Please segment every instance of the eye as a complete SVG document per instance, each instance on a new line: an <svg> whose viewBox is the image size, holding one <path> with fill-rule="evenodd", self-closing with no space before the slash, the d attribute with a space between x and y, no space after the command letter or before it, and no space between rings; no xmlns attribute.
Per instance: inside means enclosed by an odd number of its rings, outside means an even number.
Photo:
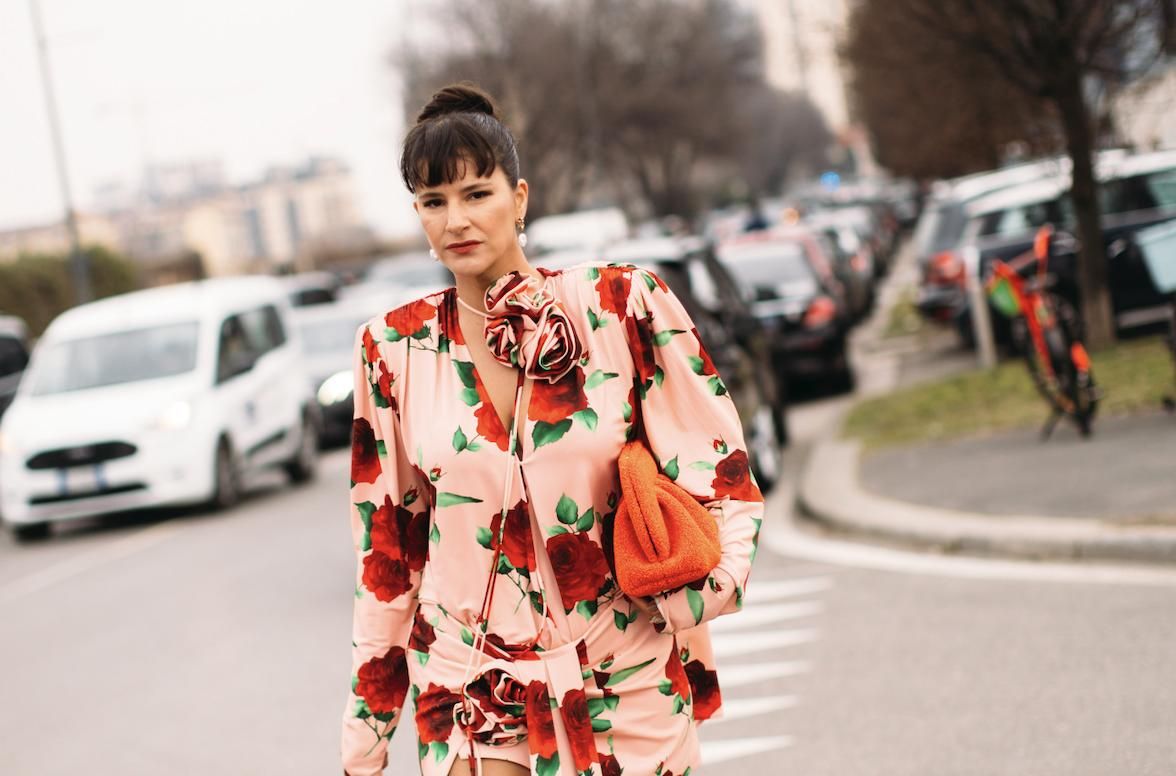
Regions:
<svg viewBox="0 0 1176 776"><path fill-rule="evenodd" d="M444 202L440 199L435 198L431 198L423 201L422 206L426 208L431 208L439 206Z"/></svg>
<svg viewBox="0 0 1176 776"><path fill-rule="evenodd" d="M470 198L479 199L490 196L491 192L487 190L480 190L471 193Z"/></svg>

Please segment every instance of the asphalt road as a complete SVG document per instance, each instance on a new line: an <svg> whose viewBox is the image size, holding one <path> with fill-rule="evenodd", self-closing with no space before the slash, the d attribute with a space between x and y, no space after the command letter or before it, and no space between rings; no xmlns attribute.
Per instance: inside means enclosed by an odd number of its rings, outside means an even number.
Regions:
<svg viewBox="0 0 1176 776"><path fill-rule="evenodd" d="M348 673L352 562L343 510L347 460L344 450L327 456L318 482L294 491L276 477L231 514L163 516L72 525L45 542L21 546L0 538L0 687L1 773L23 776L161 774L337 774L337 727ZM776 554L765 546L755 571L746 611L715 625L729 718L704 725L705 774L794 773L809 776L863 774L1170 774L1175 761L1176 585L1091 584L1016 578L963 579L950 571L907 573ZM394 738L391 773L415 773L413 732L406 727ZM771 503L765 530L787 549L787 487ZM803 442L830 410L827 402L798 409L794 422Z"/></svg>

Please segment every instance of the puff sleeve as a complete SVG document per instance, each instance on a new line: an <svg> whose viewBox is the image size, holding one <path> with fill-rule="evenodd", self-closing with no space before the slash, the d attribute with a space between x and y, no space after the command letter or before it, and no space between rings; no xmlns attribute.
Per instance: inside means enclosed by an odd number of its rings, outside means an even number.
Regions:
<svg viewBox="0 0 1176 776"><path fill-rule="evenodd" d="M648 444L662 471L708 508L718 523L722 550L720 563L706 578L653 597L667 632L674 632L694 627L719 615L739 611L754 557L764 510L763 498L751 472L742 427L735 405L701 341L695 325L679 299L654 272L637 268L632 275L624 326L635 369L633 392Z"/></svg>
<svg viewBox="0 0 1176 776"><path fill-rule="evenodd" d="M394 389L398 375L386 364L381 348L369 329L370 321L357 330L354 354L354 406L349 507L351 532L357 559L353 624L351 689L345 706L342 728L342 760L344 772L353 776L372 776L383 773L388 742L401 719L410 684L405 654L417 605L417 593L427 552L430 508L427 482L405 456Z"/></svg>

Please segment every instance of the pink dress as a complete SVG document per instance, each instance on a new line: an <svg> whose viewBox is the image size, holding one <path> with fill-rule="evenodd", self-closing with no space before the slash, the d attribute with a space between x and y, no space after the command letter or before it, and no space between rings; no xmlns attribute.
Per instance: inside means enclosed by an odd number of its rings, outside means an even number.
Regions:
<svg viewBox="0 0 1176 776"><path fill-rule="evenodd" d="M423 776L446 776L458 756L512 760L543 776L580 774L681 776L700 762L696 723L719 712L720 694L705 622L740 609L763 517L763 499L750 472L742 429L733 403L680 302L654 273L628 265L589 263L534 279L567 314L578 349L544 339L531 361L554 362L563 374L554 382L533 378L517 449L491 404L459 327L455 288L427 296L366 322L357 332L350 504L351 527L357 554L351 690L343 716L343 766L351 776L382 774L388 741L403 718L415 729ZM616 455L641 422L661 469L711 510L720 527L722 561L706 578L653 598L659 616L646 618L616 586L612 570L611 529L619 492ZM491 287L490 293L523 275L508 272Z"/></svg>

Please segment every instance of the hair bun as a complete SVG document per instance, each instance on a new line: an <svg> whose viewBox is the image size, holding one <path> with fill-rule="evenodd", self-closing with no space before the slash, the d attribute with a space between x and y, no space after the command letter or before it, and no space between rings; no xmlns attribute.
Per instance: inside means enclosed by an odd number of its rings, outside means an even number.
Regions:
<svg viewBox="0 0 1176 776"><path fill-rule="evenodd" d="M427 105L423 108L417 118L418 123L452 113L482 113L497 119L495 108L490 96L469 81L446 86L434 94Z"/></svg>

